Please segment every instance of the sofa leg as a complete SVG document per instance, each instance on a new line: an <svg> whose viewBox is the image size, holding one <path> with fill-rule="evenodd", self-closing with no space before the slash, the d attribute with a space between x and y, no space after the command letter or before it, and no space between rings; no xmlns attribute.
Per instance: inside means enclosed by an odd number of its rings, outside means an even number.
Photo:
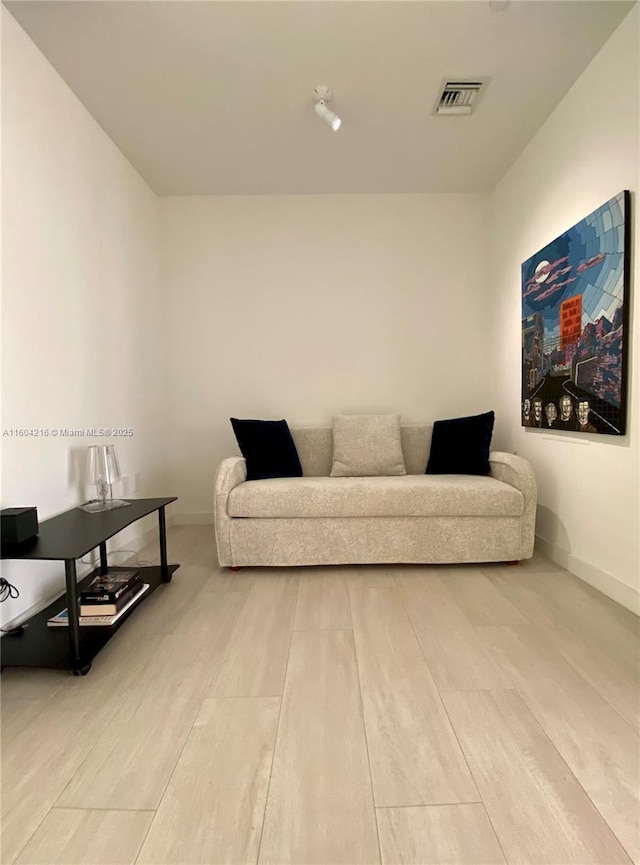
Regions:
<svg viewBox="0 0 640 865"><path fill-rule="evenodd" d="M241 569L240 566L230 566L229 569L230 571L234 571L235 572L240 570Z"/></svg>
<svg viewBox="0 0 640 865"><path fill-rule="evenodd" d="M519 564L519 560L511 560L504 563L511 566L514 566Z"/></svg>

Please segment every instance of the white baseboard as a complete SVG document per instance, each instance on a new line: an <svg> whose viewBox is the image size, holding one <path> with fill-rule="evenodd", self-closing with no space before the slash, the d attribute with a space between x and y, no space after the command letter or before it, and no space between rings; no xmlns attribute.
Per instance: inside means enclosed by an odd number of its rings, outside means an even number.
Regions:
<svg viewBox="0 0 640 865"><path fill-rule="evenodd" d="M611 575L569 553L565 550L550 543L539 536L536 536L536 549L550 559L638 616L640 616L640 592Z"/></svg>
<svg viewBox="0 0 640 865"><path fill-rule="evenodd" d="M214 512L203 512L181 513L179 512L174 514L174 525L213 525L214 521Z"/></svg>

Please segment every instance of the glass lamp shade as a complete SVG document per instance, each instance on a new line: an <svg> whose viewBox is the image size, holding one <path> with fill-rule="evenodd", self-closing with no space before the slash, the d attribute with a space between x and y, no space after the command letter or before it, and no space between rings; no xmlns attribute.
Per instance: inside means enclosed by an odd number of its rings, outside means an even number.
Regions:
<svg viewBox="0 0 640 865"><path fill-rule="evenodd" d="M120 469L116 449L114 445L99 446L93 445L88 448L87 475L87 483L97 485L105 484L110 485L120 478Z"/></svg>
<svg viewBox="0 0 640 865"><path fill-rule="evenodd" d="M91 501L80 507L87 512L92 513L127 506L128 502L120 500L114 500L112 493L112 484L121 477L120 468L115 446L111 445L98 446L94 445L88 448L86 475L86 483L95 485L100 499Z"/></svg>

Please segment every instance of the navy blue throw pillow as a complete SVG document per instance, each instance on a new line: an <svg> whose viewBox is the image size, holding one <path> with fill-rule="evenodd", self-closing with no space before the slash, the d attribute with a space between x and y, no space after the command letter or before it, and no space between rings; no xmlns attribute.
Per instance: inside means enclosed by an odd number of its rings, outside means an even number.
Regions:
<svg viewBox="0 0 640 865"><path fill-rule="evenodd" d="M434 423L429 460L426 470L426 474L464 474L485 475L490 472L489 455L495 416L494 411L474 416L437 421Z"/></svg>
<svg viewBox="0 0 640 865"><path fill-rule="evenodd" d="M281 477L301 477L303 473L297 450L286 420L271 421L230 418L238 444L247 464L247 480L254 480Z"/></svg>

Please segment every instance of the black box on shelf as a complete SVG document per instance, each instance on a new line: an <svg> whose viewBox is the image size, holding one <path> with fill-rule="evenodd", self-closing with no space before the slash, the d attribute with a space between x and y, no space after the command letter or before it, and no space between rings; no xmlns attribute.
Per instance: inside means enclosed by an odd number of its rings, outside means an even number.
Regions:
<svg viewBox="0 0 640 865"><path fill-rule="evenodd" d="M14 544L21 543L38 535L39 528L36 507L23 507L21 508L7 508L0 511L0 529L1 539L3 544Z"/></svg>

